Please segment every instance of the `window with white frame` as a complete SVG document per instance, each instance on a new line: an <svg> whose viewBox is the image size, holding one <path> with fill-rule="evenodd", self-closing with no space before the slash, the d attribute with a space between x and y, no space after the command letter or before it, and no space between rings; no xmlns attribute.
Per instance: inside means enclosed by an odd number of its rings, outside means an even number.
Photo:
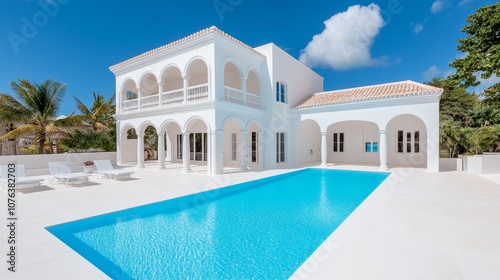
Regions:
<svg viewBox="0 0 500 280"><path fill-rule="evenodd" d="M364 151L367 153L377 153L378 151L379 137L379 135L378 131L365 131L364 136Z"/></svg>
<svg viewBox="0 0 500 280"><path fill-rule="evenodd" d="M337 132L333 133L333 152L344 152L344 133L340 132Z"/></svg>
<svg viewBox="0 0 500 280"><path fill-rule="evenodd" d="M277 82L276 85L276 101L284 103L287 103L286 96L286 91L287 89L285 84L281 82Z"/></svg>
<svg viewBox="0 0 500 280"><path fill-rule="evenodd" d="M281 163L285 162L285 133L276 133L276 161L277 163Z"/></svg>
<svg viewBox="0 0 500 280"><path fill-rule="evenodd" d="M231 136L231 161L237 161L237 140L236 133L232 133Z"/></svg>
<svg viewBox="0 0 500 280"><path fill-rule="evenodd" d="M397 131L397 152L400 153L419 153L420 151L420 134L419 130L412 131L398 130Z"/></svg>

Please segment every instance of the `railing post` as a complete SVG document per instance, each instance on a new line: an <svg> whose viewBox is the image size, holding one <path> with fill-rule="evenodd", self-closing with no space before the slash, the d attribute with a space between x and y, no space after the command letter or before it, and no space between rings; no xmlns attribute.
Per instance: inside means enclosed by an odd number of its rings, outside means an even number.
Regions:
<svg viewBox="0 0 500 280"><path fill-rule="evenodd" d="M190 145L189 136L190 138L190 133L189 131L185 131L183 133L182 131L183 145L182 149L183 167L181 171L183 173L187 173L191 172L190 165L190 148L189 143Z"/></svg>
<svg viewBox="0 0 500 280"><path fill-rule="evenodd" d="M243 105L247 106L246 101L246 83L247 77L243 77L241 80L241 86L243 101Z"/></svg>
<svg viewBox="0 0 500 280"><path fill-rule="evenodd" d="M183 77L183 82L184 94L183 103L186 103L187 102L188 88L189 84L190 76L186 76L188 75L184 76Z"/></svg>
<svg viewBox="0 0 500 280"><path fill-rule="evenodd" d="M247 135L248 135L246 130L241 130L241 160L240 171L244 172L247 171L248 171L247 165L248 157L248 152Z"/></svg>
<svg viewBox="0 0 500 280"><path fill-rule="evenodd" d="M162 106L162 95L164 88L164 84L163 82L159 82L158 84L159 88L159 102L158 106Z"/></svg>
<svg viewBox="0 0 500 280"><path fill-rule="evenodd" d="M138 86L137 91L137 96L138 104L137 102L138 110L142 109L141 108L141 102L142 94L140 89Z"/></svg>

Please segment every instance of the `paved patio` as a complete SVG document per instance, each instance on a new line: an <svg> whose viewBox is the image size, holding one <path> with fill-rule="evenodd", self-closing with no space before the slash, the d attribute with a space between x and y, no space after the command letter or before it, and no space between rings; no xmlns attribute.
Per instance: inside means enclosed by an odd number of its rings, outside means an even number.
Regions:
<svg viewBox="0 0 500 280"><path fill-rule="evenodd" d="M475 175L456 172L433 174L421 169L394 168L390 177L368 197L304 264L291 279L496 279L500 273L500 187L497 183ZM282 173L291 170L271 170L259 172L232 173L216 176L207 175L203 166L193 168L193 173L180 175L180 166L171 165L165 170L157 170L155 165L136 170L132 180L115 182L110 180L92 178L89 184L65 188L61 185L49 185L47 181L40 189L24 188L18 191L17 273L8 272L6 262L0 269L0 279L109 279L107 276L44 229L47 226L167 199L209 189ZM5 256L7 252L7 227L3 225L0 229L0 253ZM6 225L7 193L3 188L0 192L0 208ZM338 165L329 168L377 170L373 167Z"/></svg>

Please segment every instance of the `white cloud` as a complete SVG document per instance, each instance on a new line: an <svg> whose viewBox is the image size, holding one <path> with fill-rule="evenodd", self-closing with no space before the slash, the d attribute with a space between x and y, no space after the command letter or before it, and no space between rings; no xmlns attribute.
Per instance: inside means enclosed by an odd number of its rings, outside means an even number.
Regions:
<svg viewBox="0 0 500 280"><path fill-rule="evenodd" d="M437 13L441 12L445 7L445 1L437 0L435 1L434 1L430 9L432 13L436 14ZM462 0L465 1L469 1L467 0Z"/></svg>
<svg viewBox="0 0 500 280"><path fill-rule="evenodd" d="M433 78L438 77L438 75L442 73L442 72L436 65L432 65L426 70L421 73L422 79L427 82L427 81L431 81Z"/></svg>
<svg viewBox="0 0 500 280"><path fill-rule="evenodd" d="M415 34L416 32L416 34L423 30L424 29L423 24L419 23L415 24L413 30Z"/></svg>
<svg viewBox="0 0 500 280"><path fill-rule="evenodd" d="M470 3L474 1L472 0L463 0L458 3L458 7L462 7L465 6Z"/></svg>
<svg viewBox="0 0 500 280"><path fill-rule="evenodd" d="M480 83L481 84L473 88L475 92L483 92L484 90L497 83L500 83L500 77L493 75L489 78L488 79L484 79L480 77L481 73L477 72L475 75L477 79Z"/></svg>
<svg viewBox="0 0 500 280"><path fill-rule="evenodd" d="M373 3L368 6L363 6L357 5L351 6L344 12L336 14L324 22L325 28L320 34L316 34L301 53L299 60L310 67L319 66L324 66L343 70L357 67L381 65L385 63L386 58L372 58L370 51L376 37L384 25L384 21L381 14L379 6Z"/></svg>

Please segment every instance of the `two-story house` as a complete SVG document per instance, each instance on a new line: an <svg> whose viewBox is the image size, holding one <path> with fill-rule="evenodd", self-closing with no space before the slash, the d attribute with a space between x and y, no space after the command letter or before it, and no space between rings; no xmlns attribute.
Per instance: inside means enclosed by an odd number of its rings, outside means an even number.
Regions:
<svg viewBox="0 0 500 280"><path fill-rule="evenodd" d="M322 77L272 43L252 48L213 26L179 40L137 56L109 68L116 75L117 164L132 162L143 168L145 156L144 134L148 126L154 127L158 135L157 157L159 169L165 168L165 162L182 162L182 172L189 172L191 163L206 164L208 174L221 174L226 166L243 170L250 169L268 169L297 166L316 162L322 165L344 163L377 165L384 171L388 166L402 166L423 167L432 172L439 171L439 99L443 89L409 81L324 92Z"/></svg>

